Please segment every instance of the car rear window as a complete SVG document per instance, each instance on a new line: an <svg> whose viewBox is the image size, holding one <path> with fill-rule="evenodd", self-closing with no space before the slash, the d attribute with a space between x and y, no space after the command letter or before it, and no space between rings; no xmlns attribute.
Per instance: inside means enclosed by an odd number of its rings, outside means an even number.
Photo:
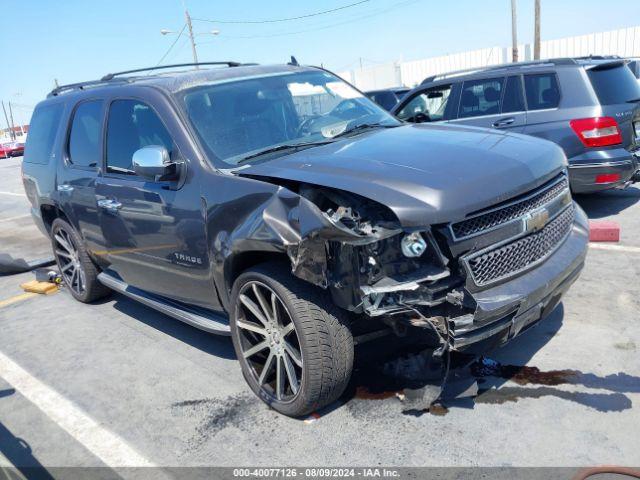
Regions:
<svg viewBox="0 0 640 480"><path fill-rule="evenodd" d="M587 71L589 78L599 100L602 105L608 105L624 103L630 101L635 100L640 98L640 86L637 80L629 68L624 65L620 65L612 68L594 68Z"/></svg>
<svg viewBox="0 0 640 480"><path fill-rule="evenodd" d="M60 121L64 107L62 103L46 105L36 108L32 117L25 147L24 162L42 164L47 164L52 153Z"/></svg>

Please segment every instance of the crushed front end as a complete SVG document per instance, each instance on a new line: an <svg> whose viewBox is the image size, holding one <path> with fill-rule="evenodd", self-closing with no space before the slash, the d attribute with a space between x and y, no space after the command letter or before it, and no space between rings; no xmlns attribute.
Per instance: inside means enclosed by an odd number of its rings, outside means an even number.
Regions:
<svg viewBox="0 0 640 480"><path fill-rule="evenodd" d="M398 332L406 331L407 327L425 328L435 333L442 347L464 349L488 339L496 343L504 343L551 312L559 302L562 295L577 278L584 264L588 239L588 224L584 212L572 201L566 173L562 173L538 188L487 209L472 213L460 221L410 231L400 228L391 216L386 216L385 209L352 194L315 188L301 189L300 194L319 207L326 221L335 228L322 230L288 249L295 275L329 289L336 305L366 317L379 319Z"/></svg>

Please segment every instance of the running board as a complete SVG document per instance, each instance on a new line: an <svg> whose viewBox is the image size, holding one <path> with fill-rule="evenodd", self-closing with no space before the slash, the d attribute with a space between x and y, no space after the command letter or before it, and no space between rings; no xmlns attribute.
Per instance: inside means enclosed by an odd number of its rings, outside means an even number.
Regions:
<svg viewBox="0 0 640 480"><path fill-rule="evenodd" d="M191 310L178 304L148 293L129 285L121 280L114 277L104 272L98 275L97 279L104 285L147 306L192 326L210 333L221 335L230 335L230 329L227 318L222 315L217 315L211 311L206 313L199 311Z"/></svg>

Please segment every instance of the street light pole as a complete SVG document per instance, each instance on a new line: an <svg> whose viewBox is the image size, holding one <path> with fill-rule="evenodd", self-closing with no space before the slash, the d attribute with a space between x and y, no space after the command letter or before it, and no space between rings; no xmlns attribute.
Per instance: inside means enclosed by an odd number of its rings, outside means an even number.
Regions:
<svg viewBox="0 0 640 480"><path fill-rule="evenodd" d="M194 63L197 64L198 60L195 41L192 26L191 18L189 14L188 9L185 8L185 15L188 32L191 44ZM196 64L196 70L198 67Z"/></svg>

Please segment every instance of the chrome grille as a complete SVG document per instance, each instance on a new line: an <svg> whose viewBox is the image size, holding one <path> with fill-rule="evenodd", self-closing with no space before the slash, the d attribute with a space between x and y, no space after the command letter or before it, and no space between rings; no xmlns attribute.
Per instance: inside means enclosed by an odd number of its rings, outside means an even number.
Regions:
<svg viewBox="0 0 640 480"><path fill-rule="evenodd" d="M540 191L532 193L525 199L498 209L485 213L451 225L452 232L457 240L476 235L508 222L516 219L546 204L568 189L568 181L563 175L560 180L541 188Z"/></svg>
<svg viewBox="0 0 640 480"><path fill-rule="evenodd" d="M514 275L527 269L548 257L570 232L574 217L574 209L572 204L564 210L544 227L538 231L501 246L482 251L463 259L474 282L478 286L483 286Z"/></svg>

